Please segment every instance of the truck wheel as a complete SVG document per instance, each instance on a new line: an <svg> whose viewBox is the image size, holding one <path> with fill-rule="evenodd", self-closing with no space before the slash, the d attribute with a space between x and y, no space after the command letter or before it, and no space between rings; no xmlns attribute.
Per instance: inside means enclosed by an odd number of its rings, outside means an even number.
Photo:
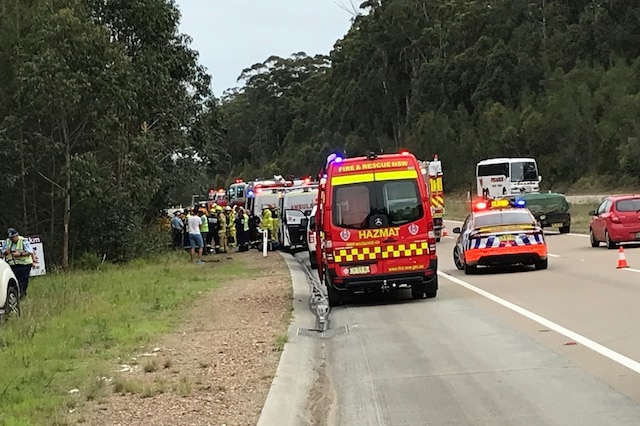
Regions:
<svg viewBox="0 0 640 426"><path fill-rule="evenodd" d="M310 267L313 269L317 269L318 267L317 259L315 253L309 252Z"/></svg>
<svg viewBox="0 0 640 426"><path fill-rule="evenodd" d="M441 241L441 237L436 237L435 241L437 242L435 243L439 243Z"/></svg>
<svg viewBox="0 0 640 426"><path fill-rule="evenodd" d="M465 264L464 267L464 271L466 275L471 275L476 273L477 271L477 266L475 265L471 265Z"/></svg>
<svg viewBox="0 0 640 426"><path fill-rule="evenodd" d="M437 296L438 286L438 280L437 271L436 274L432 280L424 284L425 295L427 299L434 298Z"/></svg>
<svg viewBox="0 0 640 426"><path fill-rule="evenodd" d="M325 286L327 290L328 302L330 307L333 307L342 305L342 296L328 281L326 271L325 273Z"/></svg>
<svg viewBox="0 0 640 426"><path fill-rule="evenodd" d="M570 232L570 226L562 226L564 227L560 227L559 230L560 234L565 234Z"/></svg>

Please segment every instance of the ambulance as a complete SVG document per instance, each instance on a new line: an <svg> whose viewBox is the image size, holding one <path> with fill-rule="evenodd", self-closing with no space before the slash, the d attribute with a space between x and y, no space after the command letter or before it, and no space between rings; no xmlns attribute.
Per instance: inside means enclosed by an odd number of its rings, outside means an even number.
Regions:
<svg viewBox="0 0 640 426"><path fill-rule="evenodd" d="M278 206L281 195L285 188L292 187L294 182L277 179L273 180L262 180L248 183L245 189L246 199L246 207L250 213L256 216L261 216L263 206Z"/></svg>
<svg viewBox="0 0 640 426"><path fill-rule="evenodd" d="M313 208L317 201L318 185L306 180L299 186L295 186L291 188L287 188L283 191L279 200L278 210L280 215L278 234L278 238L280 247L286 250L307 249L307 227L310 215Z"/></svg>
<svg viewBox="0 0 640 426"><path fill-rule="evenodd" d="M318 193L316 224L318 231L316 251L319 277L326 287L330 307L339 305L354 293L371 292L387 292L410 288L413 298L436 298L438 288L436 242L428 190L421 174L421 167L415 156L408 151L404 150L396 154L377 154L373 152L364 157L348 158L332 153L327 159Z"/></svg>

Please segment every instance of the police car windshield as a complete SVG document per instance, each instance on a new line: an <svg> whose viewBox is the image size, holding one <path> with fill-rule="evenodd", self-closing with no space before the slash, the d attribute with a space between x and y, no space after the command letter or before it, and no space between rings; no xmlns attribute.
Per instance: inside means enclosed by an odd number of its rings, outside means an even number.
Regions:
<svg viewBox="0 0 640 426"><path fill-rule="evenodd" d="M371 182L337 186L333 190L333 225L341 227L355 229L365 229L397 226L418 220L423 217L424 213L420 197L416 179L398 180Z"/></svg>
<svg viewBox="0 0 640 426"><path fill-rule="evenodd" d="M474 219L474 224L476 228L483 227L505 225L520 225L524 224L529 225L533 224L533 220L527 211L519 210L521 211L516 210L512 211L500 211L484 213L476 215Z"/></svg>

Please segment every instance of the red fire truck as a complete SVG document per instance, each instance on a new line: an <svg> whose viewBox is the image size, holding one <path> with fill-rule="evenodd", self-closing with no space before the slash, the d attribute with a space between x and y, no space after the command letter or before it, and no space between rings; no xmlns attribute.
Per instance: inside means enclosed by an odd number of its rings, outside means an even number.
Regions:
<svg viewBox="0 0 640 426"><path fill-rule="evenodd" d="M317 235L316 249L319 277L326 287L330 306L340 305L352 293L379 291L386 292L409 287L414 298L435 298L438 290L436 239L427 186L421 174L421 167L414 155L406 150L396 154L381 154L371 153L365 157L349 158L334 154L327 158L324 177L319 186L316 217Z"/></svg>

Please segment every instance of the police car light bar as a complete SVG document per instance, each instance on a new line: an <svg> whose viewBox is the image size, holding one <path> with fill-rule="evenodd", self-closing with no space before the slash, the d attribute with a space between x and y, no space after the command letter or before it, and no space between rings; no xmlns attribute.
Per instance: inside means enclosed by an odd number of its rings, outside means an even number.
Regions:
<svg viewBox="0 0 640 426"><path fill-rule="evenodd" d="M495 210L507 208L524 208L526 205L526 201L522 199L508 198L499 198L495 199L489 199L477 202L473 204L473 211L491 210Z"/></svg>

